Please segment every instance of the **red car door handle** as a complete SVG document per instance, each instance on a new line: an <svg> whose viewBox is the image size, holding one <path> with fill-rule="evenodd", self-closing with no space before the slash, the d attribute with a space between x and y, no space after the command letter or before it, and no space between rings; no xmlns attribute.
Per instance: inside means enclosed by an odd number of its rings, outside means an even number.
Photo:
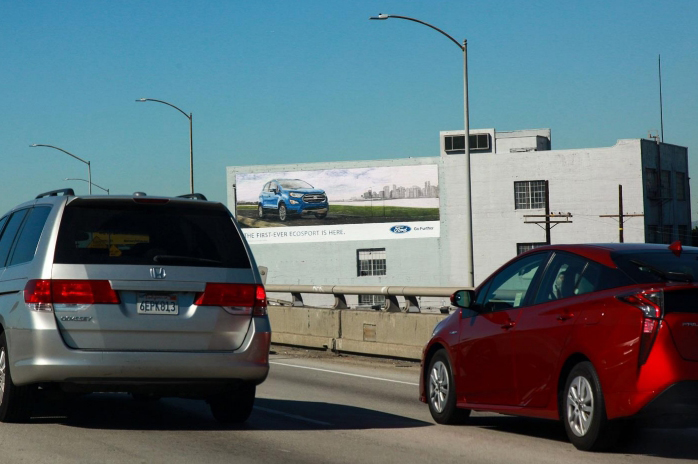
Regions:
<svg viewBox="0 0 698 464"><path fill-rule="evenodd" d="M516 324L517 323L513 321L510 321L500 326L504 329L508 329L506 330L513 328Z"/></svg>
<svg viewBox="0 0 698 464"><path fill-rule="evenodd" d="M575 316L574 315L573 313L566 312L556 318L559 321L564 321L570 319L571 319Z"/></svg>

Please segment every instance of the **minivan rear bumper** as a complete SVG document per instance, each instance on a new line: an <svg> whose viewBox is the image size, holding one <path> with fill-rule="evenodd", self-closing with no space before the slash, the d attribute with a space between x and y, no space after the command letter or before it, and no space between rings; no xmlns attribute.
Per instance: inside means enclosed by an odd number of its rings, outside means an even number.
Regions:
<svg viewBox="0 0 698 464"><path fill-rule="evenodd" d="M238 350L228 352L216 351L198 352L106 351L71 349L66 346L57 330L10 330L11 346L25 348L9 353L12 381L17 385L44 383L57 383L78 384L84 387L93 383L96 391L111 391L110 385L143 384L195 384L201 387L208 383L220 385L233 385L241 383L260 384L266 379L269 369L269 351L271 339L270 323L267 317L254 317L244 341Z"/></svg>

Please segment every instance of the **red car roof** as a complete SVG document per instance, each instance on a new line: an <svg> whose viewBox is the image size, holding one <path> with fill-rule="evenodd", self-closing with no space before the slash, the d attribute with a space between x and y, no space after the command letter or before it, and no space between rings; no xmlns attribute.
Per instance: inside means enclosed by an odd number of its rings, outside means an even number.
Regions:
<svg viewBox="0 0 698 464"><path fill-rule="evenodd" d="M617 267L609 255L613 252L622 251L634 251L667 250L670 245L662 244L632 243L603 243L599 244L568 244L550 245L534 248L526 253L530 253L535 251L548 250L554 251L555 250L571 252L585 257L612 268ZM698 251L698 248L692 247L683 247L691 250Z"/></svg>

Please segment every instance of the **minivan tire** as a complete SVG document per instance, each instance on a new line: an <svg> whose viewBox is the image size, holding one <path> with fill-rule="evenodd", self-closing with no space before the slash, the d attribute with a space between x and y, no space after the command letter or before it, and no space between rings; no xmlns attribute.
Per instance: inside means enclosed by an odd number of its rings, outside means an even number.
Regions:
<svg viewBox="0 0 698 464"><path fill-rule="evenodd" d="M255 399L256 391L256 386L252 385L246 385L237 390L232 390L228 392L214 396L208 400L212 414L217 421L224 424L237 424L245 422L249 417L252 411Z"/></svg>
<svg viewBox="0 0 698 464"><path fill-rule="evenodd" d="M564 389L561 393L560 398L561 417L570 442L579 450L588 451L601 451L609 449L617 442L621 429L621 423L617 421L611 421L607 418L604 398L600 382L592 363L584 361L578 364L571 370L567 378Z"/></svg>
<svg viewBox="0 0 698 464"><path fill-rule="evenodd" d="M17 386L12 382L6 335L3 331L0 336L0 422L11 423L25 422L29 420L32 410L33 391L36 389L32 386Z"/></svg>

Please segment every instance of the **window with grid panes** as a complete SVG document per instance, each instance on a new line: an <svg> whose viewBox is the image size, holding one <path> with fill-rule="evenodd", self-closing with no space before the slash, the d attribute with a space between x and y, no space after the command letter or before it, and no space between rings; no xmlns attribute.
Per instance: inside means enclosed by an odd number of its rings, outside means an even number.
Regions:
<svg viewBox="0 0 698 464"><path fill-rule="evenodd" d="M663 225L661 229L661 243L668 244L672 243L673 235L673 225L669 224L670 225Z"/></svg>
<svg viewBox="0 0 698 464"><path fill-rule="evenodd" d="M539 209L545 207L545 180L537 180L535 181L514 181L515 197L515 209Z"/></svg>
<svg viewBox="0 0 698 464"><path fill-rule="evenodd" d="M689 231L689 226L685 225L678 225L677 228L678 235L678 239L685 245L691 245L691 235Z"/></svg>
<svg viewBox="0 0 698 464"><path fill-rule="evenodd" d="M544 242L532 242L528 243L517 243L517 255L525 252L531 249L546 245L546 243Z"/></svg>
<svg viewBox="0 0 698 464"><path fill-rule="evenodd" d="M377 248L373 249L357 249L357 276L377 276L386 275L386 271L387 267L386 262L386 252L385 248Z"/></svg>
<svg viewBox="0 0 698 464"><path fill-rule="evenodd" d="M646 243L660 243L660 236L659 229L658 225L647 225L647 228Z"/></svg>
<svg viewBox="0 0 698 464"><path fill-rule="evenodd" d="M385 303L385 295L359 295L359 305L379 305L383 306Z"/></svg>
<svg viewBox="0 0 698 464"><path fill-rule="evenodd" d="M661 198L671 198L671 171L667 170L661 170Z"/></svg>
<svg viewBox="0 0 698 464"><path fill-rule="evenodd" d="M686 174L682 172L676 172L676 200L681 201L686 200Z"/></svg>
<svg viewBox="0 0 698 464"><path fill-rule="evenodd" d="M651 197L656 197L658 194L658 181L657 170L653 168L645 168L645 178L647 189L647 194Z"/></svg>
<svg viewBox="0 0 698 464"><path fill-rule="evenodd" d="M469 148L471 151L484 150L488 150L490 147L490 134L471 134L469 137ZM445 136L444 139L445 151L464 150L464 136L454 135L456 136Z"/></svg>

